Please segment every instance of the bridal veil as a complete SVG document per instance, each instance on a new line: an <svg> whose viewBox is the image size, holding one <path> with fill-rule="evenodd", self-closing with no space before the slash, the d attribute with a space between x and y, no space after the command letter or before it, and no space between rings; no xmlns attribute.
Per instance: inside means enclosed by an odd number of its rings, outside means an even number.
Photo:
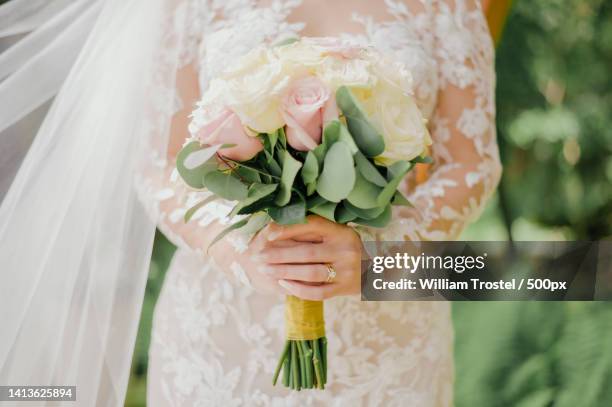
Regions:
<svg viewBox="0 0 612 407"><path fill-rule="evenodd" d="M176 0L13 0L0 6L0 37L20 38L0 56L0 291L0 385L76 385L79 405L121 405L124 399L156 225L139 200L135 184L151 144L160 152L167 144L169 120L174 108L174 81L186 24L186 1ZM52 100L33 142L22 125L23 119Z"/></svg>

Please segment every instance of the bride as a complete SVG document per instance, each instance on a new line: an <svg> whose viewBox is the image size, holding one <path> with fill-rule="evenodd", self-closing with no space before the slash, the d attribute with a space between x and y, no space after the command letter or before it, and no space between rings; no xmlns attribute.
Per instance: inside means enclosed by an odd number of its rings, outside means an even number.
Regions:
<svg viewBox="0 0 612 407"><path fill-rule="evenodd" d="M359 301L361 240L447 240L456 238L468 222L477 217L496 186L501 172L495 138L493 48L484 17L477 0L228 0L13 0L0 8L0 37L33 31L0 57L0 197L5 193L0 211L0 315L0 385L76 385L80 405L121 405L124 399L155 226L179 247L172 261L155 311L148 377L148 403L153 406L304 405L371 405L452 406L453 368L453 333L448 302L363 302ZM434 143L432 152L435 162L425 178L409 176L402 187L415 207L396 210L392 224L384 230L354 229L314 218L305 226L269 226L249 242L231 234L206 253L206 246L225 224L229 203L214 201L198 211L190 223L183 222L183 214L201 195L184 187L173 170L175 156L186 138L190 112L207 84L231 62L257 45L274 43L295 36L337 37L358 44L373 46L408 65L414 77L416 98L429 126ZM330 359L328 386L325 391L292 392L271 385L271 377L283 340L283 296L289 294L308 299L324 299ZM32 144L28 146L22 119L58 92ZM328 262L338 271L334 281L317 286L308 282L326 282Z"/></svg>

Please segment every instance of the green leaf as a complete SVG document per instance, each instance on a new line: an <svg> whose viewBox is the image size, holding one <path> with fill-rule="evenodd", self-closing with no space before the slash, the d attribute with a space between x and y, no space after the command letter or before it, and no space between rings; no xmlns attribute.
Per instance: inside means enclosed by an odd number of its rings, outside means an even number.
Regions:
<svg viewBox="0 0 612 407"><path fill-rule="evenodd" d="M265 212L261 211L253 214L249 216L247 224L242 228L242 231L248 234L254 234L260 231L264 227L271 221L270 216Z"/></svg>
<svg viewBox="0 0 612 407"><path fill-rule="evenodd" d="M251 206L276 191L278 184L263 184L255 183L250 186L248 190L248 194L246 198L242 200L239 204L235 206L231 213L232 215L248 213Z"/></svg>
<svg viewBox="0 0 612 407"><path fill-rule="evenodd" d="M242 200L246 198L248 193L247 186L233 176L219 171L215 171L207 174L204 178L204 186L209 190L222 198L234 201L237 200Z"/></svg>
<svg viewBox="0 0 612 407"><path fill-rule="evenodd" d="M287 140L284 128L282 127L277 130L278 134L278 139L283 148L287 149Z"/></svg>
<svg viewBox="0 0 612 407"><path fill-rule="evenodd" d="M301 171L301 175L304 182L304 184L310 184L314 183L317 179L319 174L319 165L316 157L312 151L309 151L306 156L303 167Z"/></svg>
<svg viewBox="0 0 612 407"><path fill-rule="evenodd" d="M340 127L339 136L338 140L343 142L347 144L352 154L354 155L359 152L359 150L352 136L347 128L342 124L340 124Z"/></svg>
<svg viewBox="0 0 612 407"><path fill-rule="evenodd" d="M355 157L356 165L359 172L363 175L365 179L374 184L383 187L387 185L387 181L381 174L374 164L367 159L361 152L356 152Z"/></svg>
<svg viewBox="0 0 612 407"><path fill-rule="evenodd" d="M269 151L272 153L273 153L277 142L279 137L278 135L279 131L278 130L274 132L267 134L268 142L270 147Z"/></svg>
<svg viewBox="0 0 612 407"><path fill-rule="evenodd" d="M306 205L308 209L321 205L328 202L327 200L319 195L317 195L312 197L307 200Z"/></svg>
<svg viewBox="0 0 612 407"><path fill-rule="evenodd" d="M252 183L261 183L261 178L259 173L254 169L244 165L238 164L233 171L243 180Z"/></svg>
<svg viewBox="0 0 612 407"><path fill-rule="evenodd" d="M429 156L418 156L414 158L409 162L416 163L420 163L429 164L433 163L433 158Z"/></svg>
<svg viewBox="0 0 612 407"><path fill-rule="evenodd" d="M282 169L281 167L272 154L265 150L264 149L264 153L266 157L266 166L269 170L270 174L276 177L280 177L282 173Z"/></svg>
<svg viewBox="0 0 612 407"><path fill-rule="evenodd" d="M357 218L357 215L348 209L343 204L338 206L335 214L336 222L339 223L344 224L352 221Z"/></svg>
<svg viewBox="0 0 612 407"><path fill-rule="evenodd" d="M210 172L217 170L217 164L214 158L204 163L200 166L196 168L189 168L185 167L184 162L191 154L198 151L207 149L207 147L203 146L197 141L193 141L184 146L177 155L176 166L179 174L186 184L193 188L200 189L204 188L204 184L203 181L205 176Z"/></svg>
<svg viewBox="0 0 612 407"><path fill-rule="evenodd" d="M223 238L228 234L234 230L238 229L244 226L248 223L248 218L247 218L240 220L232 224L226 228L215 237L209 245L207 249L207 250L211 248L212 246Z"/></svg>
<svg viewBox="0 0 612 407"><path fill-rule="evenodd" d="M386 207L379 207L368 209L364 209L356 207L348 202L349 201L344 201L343 204L347 210L353 213L357 217L365 219L374 219L381 215L385 208Z"/></svg>
<svg viewBox="0 0 612 407"><path fill-rule="evenodd" d="M339 140L340 136L341 123L337 120L333 120L326 125L323 131L322 139L322 143L329 149L335 142Z"/></svg>
<svg viewBox="0 0 612 407"><path fill-rule="evenodd" d="M188 170L192 170L196 169L204 164L217 153L218 150L222 148L222 145L220 144L209 146L205 146L202 148L197 141L193 143L195 143L201 147L195 149L185 156L182 161L184 168Z"/></svg>
<svg viewBox="0 0 612 407"><path fill-rule="evenodd" d="M268 213L276 223L284 225L303 223L305 223L306 219L306 207L305 202L301 201L295 203L281 207L272 207L267 210Z"/></svg>
<svg viewBox="0 0 612 407"><path fill-rule="evenodd" d="M316 192L316 182L313 182L306 185L307 195L310 196Z"/></svg>
<svg viewBox="0 0 612 407"><path fill-rule="evenodd" d="M219 198L215 195L212 195L199 202L195 205L186 211L185 215L184 216L184 221L185 223L189 222L195 213L201 208L207 204Z"/></svg>
<svg viewBox="0 0 612 407"><path fill-rule="evenodd" d="M369 157L374 157L383 153L385 146L383 137L369 121L358 100L353 95L347 86L342 86L337 89L336 96L337 104L345 116L350 133L363 154Z"/></svg>
<svg viewBox="0 0 612 407"><path fill-rule="evenodd" d="M378 196L377 201L380 206L384 206L388 204L394 196L397 189L400 183L401 183L405 176L412 167L411 163L404 161L398 161L388 168L390 174L392 174L392 177L387 185L386 185Z"/></svg>
<svg viewBox="0 0 612 407"><path fill-rule="evenodd" d="M383 189L380 187L366 180L358 170L356 176L356 181L354 186L347 198L348 202L359 208L366 209L374 208L380 206L377 201L377 198Z"/></svg>
<svg viewBox="0 0 612 407"><path fill-rule="evenodd" d="M339 204L332 202L326 202L322 204L309 209L309 211L318 215L326 218L334 222L336 221L334 215L336 207Z"/></svg>
<svg viewBox="0 0 612 407"><path fill-rule="evenodd" d="M334 143L330 148L325 157L323 170L317 181L317 192L323 197L329 201L334 202L339 202L347 197L353 188L355 181L355 172L353 157L348 146L344 143Z"/></svg>
<svg viewBox="0 0 612 407"><path fill-rule="evenodd" d="M404 174L412 168L413 164L405 160L401 160L394 163L387 167L387 180L390 181L398 175Z"/></svg>
<svg viewBox="0 0 612 407"><path fill-rule="evenodd" d="M394 195L392 201L391 200L392 205L401 206L406 206L411 207L413 206L411 202L398 190L397 190Z"/></svg>
<svg viewBox="0 0 612 407"><path fill-rule="evenodd" d="M275 200L275 203L280 206L286 205L291 199L291 192L295 178L302 165L299 161L292 157L288 151L284 151L283 166L281 178L280 190Z"/></svg>
<svg viewBox="0 0 612 407"><path fill-rule="evenodd" d="M369 219L357 218L353 222L361 225L373 227L383 227L387 225L391 221L392 213L391 209L391 205L387 205L384 209L380 215L373 219Z"/></svg>

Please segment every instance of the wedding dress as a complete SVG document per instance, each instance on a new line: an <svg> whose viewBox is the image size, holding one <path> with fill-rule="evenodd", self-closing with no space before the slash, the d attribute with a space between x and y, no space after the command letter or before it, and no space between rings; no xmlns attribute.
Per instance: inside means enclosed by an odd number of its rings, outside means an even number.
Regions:
<svg viewBox="0 0 612 407"><path fill-rule="evenodd" d="M250 287L240 255L247 242L233 234L215 247L223 255L205 256L203 241L221 228L230 205L216 201L201 209L189 224L182 221L183 212L205 193L184 189L173 169L173 158L187 135L188 115L208 81L234 59L260 43L272 44L292 35L340 36L360 44L374 46L407 64L414 76L416 97L432 131L434 164L424 184L409 177L403 187L415 207L396 209L394 222L384 230L359 229L364 240L436 240L456 238L467 223L478 216L500 177L500 167L495 139L493 49L484 18L476 0L381 0L377 1L266 0L12 0L0 6L0 38L22 34L24 38L0 55L0 321L0 385L76 385L78 405L116 406L123 404L156 225L179 247L170 267L156 311L150 357L148 401L151 405L375 405L446 406L452 404L452 332L449 303L363 303L353 297L326 300L329 374L327 390L293 393L269 383L283 341L282 298L260 294ZM39 129L24 130L22 121L36 113L46 115ZM300 11L310 8L310 19L302 20ZM37 131L31 146L27 132Z"/></svg>
<svg viewBox="0 0 612 407"><path fill-rule="evenodd" d="M354 297L334 298L325 302L326 329L329 342L329 377L327 390L294 392L271 385L271 377L283 344L283 298L259 293L251 287L239 257L248 243L239 235L226 237L220 256L205 256L201 237L214 235L227 220L231 204L215 200L199 210L187 225L182 219L186 210L208 194L187 190L173 170L172 145L168 157L151 148L152 166L164 174L156 178L143 174L137 187L150 212L160 219L159 228L179 247L168 270L155 313L148 376L148 402L151 406L318 405L341 406L452 406L453 370L453 333L448 302L395 302L365 303ZM486 23L477 2L465 0L346 2L345 12L330 18L351 29L344 32L318 32L300 19L299 9L308 5L308 0L276 0L266 3L248 0L185 0L188 36L184 37L176 91L168 94L174 101L173 130L184 135L189 112L200 94L194 88L201 89L230 62L259 44L272 44L289 37L301 35L335 35L355 43L375 47L405 63L414 75L416 98L432 132L434 165L426 182L417 185L414 179L407 179L403 188L415 207L396 210L393 223L383 230L359 228L364 240L446 240L456 238L468 222L477 217L498 182L500 171L494 124L494 97L493 50Z"/></svg>

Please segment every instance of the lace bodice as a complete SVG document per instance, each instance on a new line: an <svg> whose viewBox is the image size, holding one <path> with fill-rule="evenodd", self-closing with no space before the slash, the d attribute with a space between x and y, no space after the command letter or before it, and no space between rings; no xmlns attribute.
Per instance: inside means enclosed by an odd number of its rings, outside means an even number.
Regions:
<svg viewBox="0 0 612 407"><path fill-rule="evenodd" d="M313 31L298 11L308 0L274 0L264 3L253 0L173 0L179 5L174 24L186 24L188 34L180 39L182 59L172 96L176 113L170 130L173 140L166 155L165 149L153 149L151 165L161 176L143 176L138 186L152 212L160 219L159 228L181 249L170 270L158 308L151 355L155 382L166 389L164 394L154 391L155 397L171 398L181 406L189 400L216 400L224 405L251 403L288 405L296 396L285 399L275 389L261 390L266 382L282 340L282 300L257 293L249 285L240 255L247 247L247 237L232 233L205 255L207 244L228 222L230 202L214 201L199 209L188 224L182 220L186 211L209 193L187 189L174 170L174 157L184 141L190 112L211 78L218 74L230 61L258 45ZM495 136L493 48L484 17L476 0L382 0L354 2L354 11L337 16L349 22L335 32L314 32L320 36L336 35L360 44L371 45L405 63L413 73L417 102L427 120L433 141L431 153L434 159L426 181L420 183L410 174L402 188L415 207L394 209L394 220L386 229L358 228L363 239L404 240L448 240L456 238L470 220L476 219L497 184L501 172ZM329 336L339 344L330 373L337 384L334 389L299 400L300 405L323 400L335 400L336 405L373 405L375 400L386 400L388 405L449 406L452 399L452 333L447 303L361 304L357 299L342 297L325 302ZM224 343L228 335L240 338ZM174 385L175 395L167 389Z"/></svg>

